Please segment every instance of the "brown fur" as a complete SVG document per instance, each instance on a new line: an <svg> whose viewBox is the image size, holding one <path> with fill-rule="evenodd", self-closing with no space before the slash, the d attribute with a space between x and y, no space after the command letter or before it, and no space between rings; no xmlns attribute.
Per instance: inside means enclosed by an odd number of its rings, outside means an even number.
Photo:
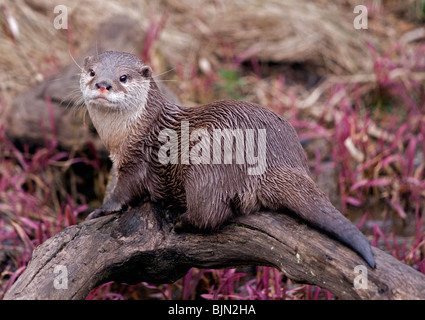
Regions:
<svg viewBox="0 0 425 320"><path fill-rule="evenodd" d="M171 103L164 98L151 75L150 69L134 56L125 53L107 52L98 56L87 58L82 76L81 87L85 97L96 91L95 84L102 80L112 86L105 95L117 99L116 104L93 103L91 99L85 99L89 112L102 139L105 143L117 168L117 181L110 200L92 214L90 218L118 211L128 205L133 206L141 202L150 201L186 212L178 218L176 229L182 231L191 229L215 231L237 214L252 214L264 208L280 212L290 210L308 222L335 237L356 251L374 268L375 263L369 243L360 231L337 210L311 179L304 153L295 131L289 122L265 108L252 103L231 100L214 102L205 106L187 108ZM266 129L266 168L263 174L247 175L248 164L236 164L234 155L232 164L187 164L181 163L164 165L158 161L158 152L165 143L158 140L159 133L165 129L173 129L179 136L179 160L182 152L182 133L180 129L182 121L188 121L191 133L194 129L205 129L210 133L216 129ZM125 72L132 72L132 81L124 87L117 80ZM93 68L97 75L91 78L86 74ZM192 140L191 147L197 142Z"/></svg>

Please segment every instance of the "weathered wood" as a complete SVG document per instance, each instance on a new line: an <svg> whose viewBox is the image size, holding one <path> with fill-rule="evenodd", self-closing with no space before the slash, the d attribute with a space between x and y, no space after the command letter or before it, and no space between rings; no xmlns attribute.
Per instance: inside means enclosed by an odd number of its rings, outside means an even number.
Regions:
<svg viewBox="0 0 425 320"><path fill-rule="evenodd" d="M112 280L129 283L144 281L155 283L170 283L182 277L190 267L211 268L224 268L249 265L273 266L283 271L286 276L300 282L319 285L343 299L425 299L425 275L404 264L377 248L373 248L377 267L373 270L353 251L295 218L288 215L264 212L249 216L239 217L216 234L178 234L173 231L172 217L162 209L148 203L122 214L104 217L69 227L48 240L37 248L26 270L6 293L4 299L83 299L93 287L104 282ZM356 289L353 283L358 274L354 269L357 265L363 265L367 270L367 289ZM61 274L53 272L57 266L66 266L68 289L55 289L55 279Z"/></svg>

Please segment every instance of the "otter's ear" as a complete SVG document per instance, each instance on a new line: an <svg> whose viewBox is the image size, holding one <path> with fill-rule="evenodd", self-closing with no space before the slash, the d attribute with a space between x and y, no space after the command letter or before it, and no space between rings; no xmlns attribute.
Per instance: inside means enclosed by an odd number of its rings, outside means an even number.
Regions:
<svg viewBox="0 0 425 320"><path fill-rule="evenodd" d="M141 68L140 73L143 77L147 78L151 77L152 73L152 69L149 66L145 65Z"/></svg>
<svg viewBox="0 0 425 320"><path fill-rule="evenodd" d="M90 63L91 63L92 59L92 58L91 56L87 56L86 58L85 56L84 63L84 68L87 68Z"/></svg>

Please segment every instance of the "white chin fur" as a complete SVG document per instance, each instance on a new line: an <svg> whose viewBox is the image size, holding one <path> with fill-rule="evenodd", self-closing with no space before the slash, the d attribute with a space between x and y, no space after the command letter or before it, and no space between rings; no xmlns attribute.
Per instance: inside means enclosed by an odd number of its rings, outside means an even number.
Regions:
<svg viewBox="0 0 425 320"><path fill-rule="evenodd" d="M117 155L121 154L121 149L128 143L128 139L138 122L143 121L143 117L146 106L149 88L149 82L143 82L134 84L128 89L129 93L119 92L112 91L105 95L98 92L87 87L82 79L81 86L81 90L91 119L101 139L109 151L114 162L119 161ZM98 99L102 97L107 99Z"/></svg>
<svg viewBox="0 0 425 320"><path fill-rule="evenodd" d="M121 101L126 98L125 97L112 92L106 95L101 94L93 90L87 89L85 93L84 92L84 97L86 104L88 107L92 106L96 106L114 109L118 109L119 105L120 105L119 101Z"/></svg>
<svg viewBox="0 0 425 320"><path fill-rule="evenodd" d="M114 95L108 94L107 98L113 101L109 101L102 99L96 99L99 95L93 97L89 95L84 95L88 111L95 127L101 139L111 154L111 157L114 162L119 161L115 155L119 154L122 147L127 144L130 135L133 127L137 122L142 121L146 103L146 99L138 99L135 101L129 96L125 96L117 94Z"/></svg>
<svg viewBox="0 0 425 320"><path fill-rule="evenodd" d="M119 109L119 105L110 101L102 99L97 99L96 98L92 99L86 100L86 104L87 104L89 108L92 107L102 108L112 110L117 110Z"/></svg>

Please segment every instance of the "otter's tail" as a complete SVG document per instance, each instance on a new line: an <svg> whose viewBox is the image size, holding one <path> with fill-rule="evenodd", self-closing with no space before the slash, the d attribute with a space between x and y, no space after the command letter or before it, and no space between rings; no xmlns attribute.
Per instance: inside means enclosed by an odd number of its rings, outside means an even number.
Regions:
<svg viewBox="0 0 425 320"><path fill-rule="evenodd" d="M310 177L305 172L284 168L275 168L268 171L262 187L263 191L261 197L264 206L277 211L287 208L293 211L304 220L321 230L327 233L354 250L373 268L375 268L375 260L373 256L370 244L366 238L355 225L343 216L331 203L325 194L321 191Z"/></svg>

